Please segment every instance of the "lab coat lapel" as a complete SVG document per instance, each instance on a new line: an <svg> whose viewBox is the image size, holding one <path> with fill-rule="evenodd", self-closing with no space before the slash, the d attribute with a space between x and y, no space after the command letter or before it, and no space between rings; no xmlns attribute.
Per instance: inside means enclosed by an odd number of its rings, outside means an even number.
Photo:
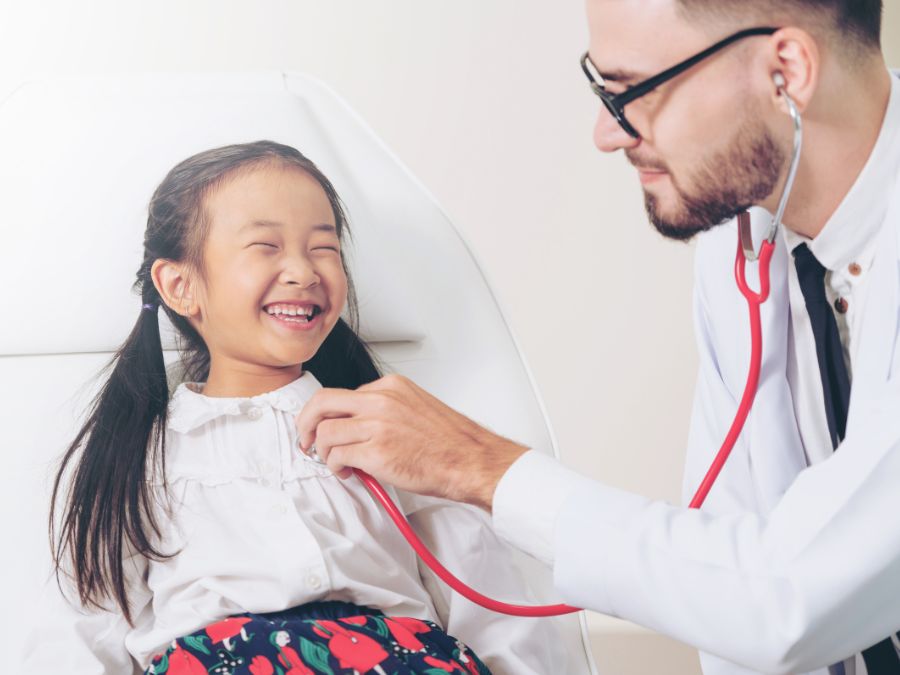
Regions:
<svg viewBox="0 0 900 675"><path fill-rule="evenodd" d="M900 235L900 183L895 188L884 226L879 234L879 241L866 295L859 340L854 366L847 435L861 430L855 430L856 412L865 406L867 402L880 395L896 367L896 354L900 316L900 291L900 267L898 239Z"/></svg>
<svg viewBox="0 0 900 675"><path fill-rule="evenodd" d="M770 266L770 297L761 307L763 342L763 356L759 387L748 426L751 434L750 455L756 493L762 512L766 513L774 507L800 471L807 466L797 425L787 373L790 314L788 275L789 257L783 242L779 240ZM767 231L771 216L766 213L762 220Z"/></svg>

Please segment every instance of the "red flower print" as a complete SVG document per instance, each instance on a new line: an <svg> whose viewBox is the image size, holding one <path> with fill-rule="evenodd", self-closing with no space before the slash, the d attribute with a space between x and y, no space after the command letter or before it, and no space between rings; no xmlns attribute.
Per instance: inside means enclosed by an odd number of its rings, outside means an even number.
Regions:
<svg viewBox="0 0 900 675"><path fill-rule="evenodd" d="M244 625L251 622L251 619L247 617L230 617L216 623L210 625L205 628L206 633L214 644L225 641L242 633Z"/></svg>
<svg viewBox="0 0 900 675"><path fill-rule="evenodd" d="M431 627L419 620L407 617L392 617L384 619L395 641L403 647L413 652L417 652L424 649L424 644L414 635L417 633L426 633L431 631Z"/></svg>
<svg viewBox="0 0 900 675"><path fill-rule="evenodd" d="M274 671L274 668L270 661L265 657L260 655L253 656L253 658L249 666L250 675L273 675Z"/></svg>
<svg viewBox="0 0 900 675"><path fill-rule="evenodd" d="M335 621L325 620L319 620L313 630L316 634L329 639L328 649L338 659L341 668L350 668L362 672L366 672L375 668L387 658L388 654L378 642L366 635L349 630Z"/></svg>
<svg viewBox="0 0 900 675"><path fill-rule="evenodd" d="M176 643L174 651L169 656L169 662L168 675L208 675L207 670L199 660Z"/></svg>
<svg viewBox="0 0 900 675"><path fill-rule="evenodd" d="M316 675L315 672L306 666L297 652L291 647L285 645L280 647L281 652L278 658L284 666L288 668L286 675Z"/></svg>
<svg viewBox="0 0 900 675"><path fill-rule="evenodd" d="M338 620L353 625L362 626L366 624L368 619L366 616L356 616L352 617L345 617Z"/></svg>

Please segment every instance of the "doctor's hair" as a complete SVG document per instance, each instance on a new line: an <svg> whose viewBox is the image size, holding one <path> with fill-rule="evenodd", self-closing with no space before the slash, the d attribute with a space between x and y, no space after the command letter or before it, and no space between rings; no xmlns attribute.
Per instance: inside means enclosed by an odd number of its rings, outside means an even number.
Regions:
<svg viewBox="0 0 900 675"><path fill-rule="evenodd" d="M818 24L834 36L838 45L855 54L881 49L881 31L883 7L883 0L677 0L678 10L687 19L737 21L739 26L746 26L748 21L758 25L787 25L780 22L800 18L802 22Z"/></svg>
<svg viewBox="0 0 900 675"><path fill-rule="evenodd" d="M202 251L210 224L205 208L205 197L236 174L271 165L302 171L320 184L332 207L340 240L349 234L346 212L330 180L308 159L294 148L266 140L211 149L183 160L167 174L150 199L142 259L132 290L140 294L144 306L131 332L104 370L113 369L89 408L88 417L63 456L53 486L49 524L49 535L58 584L61 573L74 582L82 606L109 609L112 602L133 626L128 594L130 557L140 554L154 561L172 558L177 552L165 552L153 506L168 504L165 476L165 434L170 390L160 336L159 317L152 307L162 308L176 330L184 380L205 382L209 374L210 354L200 335L187 320L164 303L151 279L151 267L158 258L185 263L190 272L205 280ZM353 284L342 253L342 262L348 281L348 323L341 318L305 367L326 387L354 388L379 378L381 372L364 342L357 336L358 306Z"/></svg>

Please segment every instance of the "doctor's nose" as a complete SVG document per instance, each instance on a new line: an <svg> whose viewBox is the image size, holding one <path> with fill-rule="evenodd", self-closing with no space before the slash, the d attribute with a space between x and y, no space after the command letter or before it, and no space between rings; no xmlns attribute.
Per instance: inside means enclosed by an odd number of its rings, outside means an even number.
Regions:
<svg viewBox="0 0 900 675"><path fill-rule="evenodd" d="M600 105L593 133L594 144L602 152L610 153L622 149L633 148L641 142L641 138L635 138L626 132L605 106Z"/></svg>

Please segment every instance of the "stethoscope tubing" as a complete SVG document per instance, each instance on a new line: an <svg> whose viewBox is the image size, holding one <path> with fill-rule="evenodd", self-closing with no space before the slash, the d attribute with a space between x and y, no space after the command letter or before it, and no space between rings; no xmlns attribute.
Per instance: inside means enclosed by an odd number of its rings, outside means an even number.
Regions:
<svg viewBox="0 0 900 675"><path fill-rule="evenodd" d="M769 268L775 244L763 241L758 258L759 262L760 292L755 292L749 286L746 279L746 259L741 241L739 236L735 266L735 275L738 286L748 304L751 334L751 355L748 376L743 395L733 422L723 443L690 503L689 507L697 509L702 505L726 462L742 430L753 404L760 376L762 353L761 306L769 296ZM448 586L467 599L489 610L504 614L525 617L548 617L578 612L582 609L565 604L541 605L524 605L508 603L491 598L475 590L460 580L442 565L417 535L403 514L380 483L370 475L359 469L353 469L354 473L381 505L407 541L421 559ZM746 218L746 226L749 226L749 214L743 213L739 219Z"/></svg>
<svg viewBox="0 0 900 675"><path fill-rule="evenodd" d="M784 88L784 78L776 73L776 83L789 108L794 127L794 139L792 160L772 226L758 253L754 250L749 214L745 212L738 215L738 242L734 270L737 287L748 303L751 339L751 353L746 385L734 419L724 441L690 503L688 508L699 509L704 502L735 445L749 415L759 384L763 347L761 320L761 305L768 299L770 290L770 266L775 247L775 239L796 176L802 144L802 122L796 106ZM362 470L353 469L354 473L382 506L411 546L423 561L448 586L467 599L495 612L522 617L548 617L578 612L582 609L565 604L541 605L524 605L502 602L479 593L460 580L442 565L417 535L403 514L377 480ZM758 261L760 291L754 291L746 280L746 262Z"/></svg>

